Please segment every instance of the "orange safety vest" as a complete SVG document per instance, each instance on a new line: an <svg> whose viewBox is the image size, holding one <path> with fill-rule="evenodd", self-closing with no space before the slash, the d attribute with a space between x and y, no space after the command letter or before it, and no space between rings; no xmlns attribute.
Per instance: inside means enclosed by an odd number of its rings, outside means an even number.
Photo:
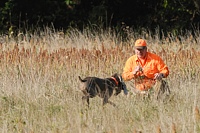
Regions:
<svg viewBox="0 0 200 133"><path fill-rule="evenodd" d="M155 74L158 73L163 73L165 78L166 77L169 75L169 71L168 68L164 62L158 55L148 52L147 51L147 55L145 59L141 62L139 58L135 55L131 56L126 62L123 73L122 74L123 79L126 81L134 79L135 81L135 88L139 90L147 90L151 88L151 87L156 84L154 83L157 82L153 79ZM139 65L142 69L142 71L140 71L134 75L133 72L136 66L138 66Z"/></svg>

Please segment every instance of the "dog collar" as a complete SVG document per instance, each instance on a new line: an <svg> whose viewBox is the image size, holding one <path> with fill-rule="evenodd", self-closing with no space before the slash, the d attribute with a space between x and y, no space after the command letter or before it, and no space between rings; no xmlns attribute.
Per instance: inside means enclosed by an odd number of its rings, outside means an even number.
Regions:
<svg viewBox="0 0 200 133"><path fill-rule="evenodd" d="M117 78L111 77L115 82L117 85L118 87L118 81L115 79Z"/></svg>

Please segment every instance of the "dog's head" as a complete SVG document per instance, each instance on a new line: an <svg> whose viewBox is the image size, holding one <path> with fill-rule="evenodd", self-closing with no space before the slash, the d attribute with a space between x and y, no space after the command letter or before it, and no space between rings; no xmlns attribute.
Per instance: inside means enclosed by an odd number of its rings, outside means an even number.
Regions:
<svg viewBox="0 0 200 133"><path fill-rule="evenodd" d="M120 91L123 90L125 95L127 95L127 91L128 93L126 86L126 85L123 80L122 76L116 73L115 74L111 76L114 78L115 78L118 83L117 82L117 87L115 89L115 94L113 95L117 95L122 92Z"/></svg>

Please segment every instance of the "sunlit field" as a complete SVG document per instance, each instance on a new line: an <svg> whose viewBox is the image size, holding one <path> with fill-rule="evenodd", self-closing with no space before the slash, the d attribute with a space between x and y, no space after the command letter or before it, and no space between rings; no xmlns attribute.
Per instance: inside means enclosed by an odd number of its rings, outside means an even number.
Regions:
<svg viewBox="0 0 200 133"><path fill-rule="evenodd" d="M20 33L15 37L3 35L0 36L0 132L5 133L12 133L16 132L23 133L118 133L200 133L200 113L199 115L200 104L200 35L198 31L192 36L189 31L186 35L180 36L174 36L169 34L168 37L162 37L158 34L152 36L151 32L145 31L141 34L137 34L133 32L128 33L127 39L124 39L116 33L111 31L103 31L93 32L89 30L85 30L81 32L74 29L66 34L52 30L47 28L45 31L40 31L34 34L27 34ZM121 74L126 61L134 52L134 41L140 37L146 39L148 44L148 50L161 56L169 68L170 74L166 80L169 84L171 91L171 95L167 100L159 101L152 99L141 99L130 94L126 96L122 93L117 96L113 96L110 100L114 102L118 107L114 107L108 104L103 109L101 100L98 96L90 100L91 104L89 108L83 105L81 100L82 94L79 89L80 83L78 79L79 74L83 78L87 76L96 76L102 78L106 78L115 73ZM126 82L127 88L130 92L133 85L133 81Z"/></svg>

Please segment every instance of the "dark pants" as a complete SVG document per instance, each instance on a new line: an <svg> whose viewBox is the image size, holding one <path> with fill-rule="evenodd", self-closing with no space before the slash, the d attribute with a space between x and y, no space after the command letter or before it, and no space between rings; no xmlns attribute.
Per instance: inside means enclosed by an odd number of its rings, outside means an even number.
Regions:
<svg viewBox="0 0 200 133"><path fill-rule="evenodd" d="M170 95L171 92L170 91L168 83L164 80L160 80L162 81L156 81L156 83L153 87L153 90L155 94L156 99L160 99L166 96Z"/></svg>

